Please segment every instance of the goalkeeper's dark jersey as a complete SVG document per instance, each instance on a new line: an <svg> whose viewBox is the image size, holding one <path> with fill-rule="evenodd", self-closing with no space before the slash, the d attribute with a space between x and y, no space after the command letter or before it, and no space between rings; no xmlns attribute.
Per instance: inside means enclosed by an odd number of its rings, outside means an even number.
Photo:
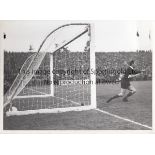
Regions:
<svg viewBox="0 0 155 155"><path fill-rule="evenodd" d="M129 75L134 75L140 73L140 71L136 70L131 67L128 67L125 72L124 76L121 80L121 88L125 89L129 89L128 88L130 85L130 80Z"/></svg>

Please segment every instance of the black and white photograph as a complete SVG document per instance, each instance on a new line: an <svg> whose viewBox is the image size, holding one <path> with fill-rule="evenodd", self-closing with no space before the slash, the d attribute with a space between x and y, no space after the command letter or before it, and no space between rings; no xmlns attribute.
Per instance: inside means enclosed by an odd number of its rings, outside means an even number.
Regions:
<svg viewBox="0 0 155 155"><path fill-rule="evenodd" d="M152 114L153 116L152 104L152 21L120 20L81 21L41 20L16 20L0 21L2 34L3 66L4 70L3 77L3 131L23 130L62 130L128 130L153 130L152 125Z"/></svg>

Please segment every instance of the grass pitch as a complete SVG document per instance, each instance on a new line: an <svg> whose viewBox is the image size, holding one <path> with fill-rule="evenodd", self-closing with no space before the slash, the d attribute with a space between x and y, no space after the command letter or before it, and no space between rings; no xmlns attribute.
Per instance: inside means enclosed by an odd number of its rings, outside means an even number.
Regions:
<svg viewBox="0 0 155 155"><path fill-rule="evenodd" d="M143 126L127 121L124 119L120 119L103 113L95 110L88 110L90 111L73 112L69 112L53 114L40 114L25 116L20 116L4 117L4 130L150 130ZM135 87L137 89L137 93L130 98L129 97L129 102L122 102L121 98L114 100L108 104L106 104L106 100L110 97L116 94L120 91L120 84L109 84L97 85L97 108L118 116L129 119L138 123L147 125L151 127L152 125L152 81L137 81L132 83Z"/></svg>

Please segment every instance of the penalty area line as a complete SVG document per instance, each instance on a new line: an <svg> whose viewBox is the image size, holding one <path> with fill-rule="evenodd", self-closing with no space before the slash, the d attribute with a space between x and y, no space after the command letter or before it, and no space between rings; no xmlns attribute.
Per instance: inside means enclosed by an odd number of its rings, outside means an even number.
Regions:
<svg viewBox="0 0 155 155"><path fill-rule="evenodd" d="M108 112L103 110L97 109L93 109L95 110L105 114L116 118L121 120L135 124L141 126L152 130L152 127L148 126L149 125L142 124L138 122L131 120L127 118L122 117Z"/></svg>

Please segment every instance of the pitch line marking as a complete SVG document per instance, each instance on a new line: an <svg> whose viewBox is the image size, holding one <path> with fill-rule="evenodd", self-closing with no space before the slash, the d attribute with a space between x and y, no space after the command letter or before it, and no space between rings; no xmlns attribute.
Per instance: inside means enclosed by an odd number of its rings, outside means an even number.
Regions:
<svg viewBox="0 0 155 155"><path fill-rule="evenodd" d="M142 124L140 123L126 118L113 114L103 110L97 109L94 110L101 112L105 114L116 118L119 119L132 123L138 125L152 130L152 127L148 126L149 125Z"/></svg>

